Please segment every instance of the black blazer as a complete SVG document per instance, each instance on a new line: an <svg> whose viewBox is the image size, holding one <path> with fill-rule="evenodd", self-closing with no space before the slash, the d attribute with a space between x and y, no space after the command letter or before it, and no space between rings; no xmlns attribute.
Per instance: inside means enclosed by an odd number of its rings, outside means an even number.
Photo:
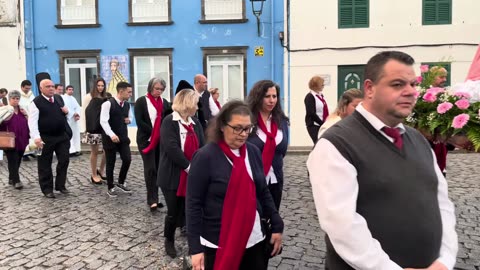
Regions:
<svg viewBox="0 0 480 270"><path fill-rule="evenodd" d="M306 112L305 119L306 126L313 126L315 122L321 126L324 123L316 113L316 105L315 96L310 93L308 93L305 98L304 100L305 108Z"/></svg>
<svg viewBox="0 0 480 270"><path fill-rule="evenodd" d="M204 252L204 248L200 242L200 235L211 243L218 245L221 226L221 219L224 200L227 190L231 174L232 166L219 146L215 143L209 143L195 153L191 163L188 179L186 202L186 214L188 237L189 251L191 255ZM269 190L266 183L262 165L261 154L256 146L247 142L247 150L250 164L256 188L257 210L261 218L267 218L271 220L273 234L283 232L284 224L275 206Z"/></svg>
<svg viewBox="0 0 480 270"><path fill-rule="evenodd" d="M136 100L134 110L134 114L137 125L137 137L136 139L139 150L143 150L149 145L148 141L151 135L153 129L150 117L148 111L147 100L146 96L142 96ZM163 98L162 122L166 115L172 113L171 104L167 100Z"/></svg>
<svg viewBox="0 0 480 270"><path fill-rule="evenodd" d="M288 146L289 137L288 122L284 119L279 126L283 133L283 138L281 142L276 147L275 152L272 163L275 175L277 179L278 183L283 183L283 159L286 154ZM258 136L256 133L252 133L248 139L248 141L256 146L263 153L263 148L265 144Z"/></svg>
<svg viewBox="0 0 480 270"><path fill-rule="evenodd" d="M209 106L209 102L210 94L208 91L204 91L202 95L199 100L198 113L199 119L201 123L205 130L207 128L208 122L212 117L211 111Z"/></svg>
<svg viewBox="0 0 480 270"><path fill-rule="evenodd" d="M161 127L160 154L157 178L157 183L160 188L167 190L177 190L180 177L180 172L188 167L190 163L186 158L181 148L180 130L178 121L172 121L174 115L170 114L163 119ZM194 129L195 132L199 141L199 147L204 146L204 138L202 126L196 118L192 117L193 121L195 122Z"/></svg>

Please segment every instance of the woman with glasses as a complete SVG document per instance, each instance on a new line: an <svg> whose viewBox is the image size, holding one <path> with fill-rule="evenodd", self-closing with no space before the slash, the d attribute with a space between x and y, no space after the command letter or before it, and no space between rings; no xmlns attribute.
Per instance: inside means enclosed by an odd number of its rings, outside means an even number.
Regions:
<svg viewBox="0 0 480 270"><path fill-rule="evenodd" d="M324 79L319 76L314 76L310 79L309 84L310 91L305 97L304 101L306 113L305 117L305 121L307 128L307 130L314 144L315 144L317 140L320 127L321 127L326 120L329 114L328 106L323 95L324 83Z"/></svg>
<svg viewBox="0 0 480 270"><path fill-rule="evenodd" d="M231 101L224 105L217 116L210 124L207 135L210 142L198 151L192 160L188 181L186 203L186 212L189 250L192 257L193 270L202 269L267 269L268 257L277 255L281 248L283 223L277 211L265 181L261 154L257 147L247 142L248 135L253 131L252 116L247 105L241 101ZM266 242L265 229L262 225L261 219L270 219L272 235L270 241Z"/></svg>
<svg viewBox="0 0 480 270"><path fill-rule="evenodd" d="M176 94L172 104L173 113L165 117L162 122L160 130L160 154L157 178L157 184L161 189L165 199L167 207L167 213L164 226L165 248L167 254L174 259L177 255L174 243L175 232L176 228L184 226L185 210L185 200L187 184L187 176L189 173L191 159L196 150L203 146L204 142L203 128L198 120L193 117L198 109L197 105L199 96L193 89L183 89Z"/></svg>
<svg viewBox="0 0 480 270"><path fill-rule="evenodd" d="M13 186L16 189L22 189L24 184L20 181L19 170L23 155L28 144L30 136L29 137L28 116L27 111L19 106L21 94L18 90L11 90L8 94L9 103L13 108L13 113L0 124L0 131L7 131L15 133L15 148L6 150L4 152L8 160L9 180L9 184Z"/></svg>
<svg viewBox="0 0 480 270"><path fill-rule="evenodd" d="M283 159L287 152L289 129L288 131L289 121L285 115L278 100L280 96L280 87L272 81L268 80L263 80L256 83L250 91L248 98L248 106L252 112L253 120L256 125L254 132L250 136L248 140L255 145L261 150L262 154L263 167L266 180L276 206L278 211L281 202L283 187Z"/></svg>

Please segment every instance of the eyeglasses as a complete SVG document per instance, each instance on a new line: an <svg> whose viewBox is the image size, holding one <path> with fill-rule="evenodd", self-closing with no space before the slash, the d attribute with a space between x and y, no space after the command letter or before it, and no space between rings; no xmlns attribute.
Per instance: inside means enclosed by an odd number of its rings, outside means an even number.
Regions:
<svg viewBox="0 0 480 270"><path fill-rule="evenodd" d="M253 131L254 127L255 126L251 125L246 127L239 126L235 126L235 127L228 124L225 125L230 126L228 127L232 128L234 134L239 135L243 133L241 132L245 132L247 135L249 134Z"/></svg>

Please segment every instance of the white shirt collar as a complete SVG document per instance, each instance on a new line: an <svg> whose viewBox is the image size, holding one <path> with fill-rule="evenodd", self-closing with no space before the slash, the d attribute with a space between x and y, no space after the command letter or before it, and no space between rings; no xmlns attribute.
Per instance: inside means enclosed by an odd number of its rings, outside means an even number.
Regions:
<svg viewBox="0 0 480 270"><path fill-rule="evenodd" d="M191 117L188 117L188 122L185 122L177 111L174 111L172 114L172 120L175 121L179 121L183 124L188 125L192 124L195 125L195 123Z"/></svg>
<svg viewBox="0 0 480 270"><path fill-rule="evenodd" d="M381 131L382 127L389 126L384 123L377 117L363 107L363 103L361 103L356 107L356 111L360 113L377 131ZM394 127L398 128L401 134L405 133L405 128L403 124L400 123Z"/></svg>
<svg viewBox="0 0 480 270"><path fill-rule="evenodd" d="M318 93L312 90L310 90L310 93L314 96L318 95L322 96L323 95L322 92L318 92Z"/></svg>

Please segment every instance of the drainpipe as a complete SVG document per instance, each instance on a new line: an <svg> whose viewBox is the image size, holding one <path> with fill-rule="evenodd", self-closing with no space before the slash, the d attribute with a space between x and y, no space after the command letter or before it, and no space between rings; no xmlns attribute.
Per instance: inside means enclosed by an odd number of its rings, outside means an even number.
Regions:
<svg viewBox="0 0 480 270"><path fill-rule="evenodd" d="M286 5L287 5L286 9L287 15L286 14L287 26L286 33L287 33L286 37L287 47L287 78L288 98L288 104L289 102L288 109L288 116L291 117L290 110L291 112L291 92L290 71L290 22L290 0L285 0L287 1ZM290 135L289 138L290 140Z"/></svg>
<svg viewBox="0 0 480 270"><path fill-rule="evenodd" d="M29 0L30 18L30 26L31 46L31 51L32 71L32 75L34 83L32 83L32 87L34 91L35 94L38 95L38 89L35 88L36 84L35 82L36 68L35 48L35 43L34 24L34 17L33 0Z"/></svg>
<svg viewBox="0 0 480 270"><path fill-rule="evenodd" d="M275 28L274 22L275 24L274 16L275 12L274 11L274 0L271 0L271 36L270 34L271 40L271 80L274 81L275 81L275 74L274 70L275 66L275 59L274 40L274 36L275 38L274 31L275 33L274 26Z"/></svg>

